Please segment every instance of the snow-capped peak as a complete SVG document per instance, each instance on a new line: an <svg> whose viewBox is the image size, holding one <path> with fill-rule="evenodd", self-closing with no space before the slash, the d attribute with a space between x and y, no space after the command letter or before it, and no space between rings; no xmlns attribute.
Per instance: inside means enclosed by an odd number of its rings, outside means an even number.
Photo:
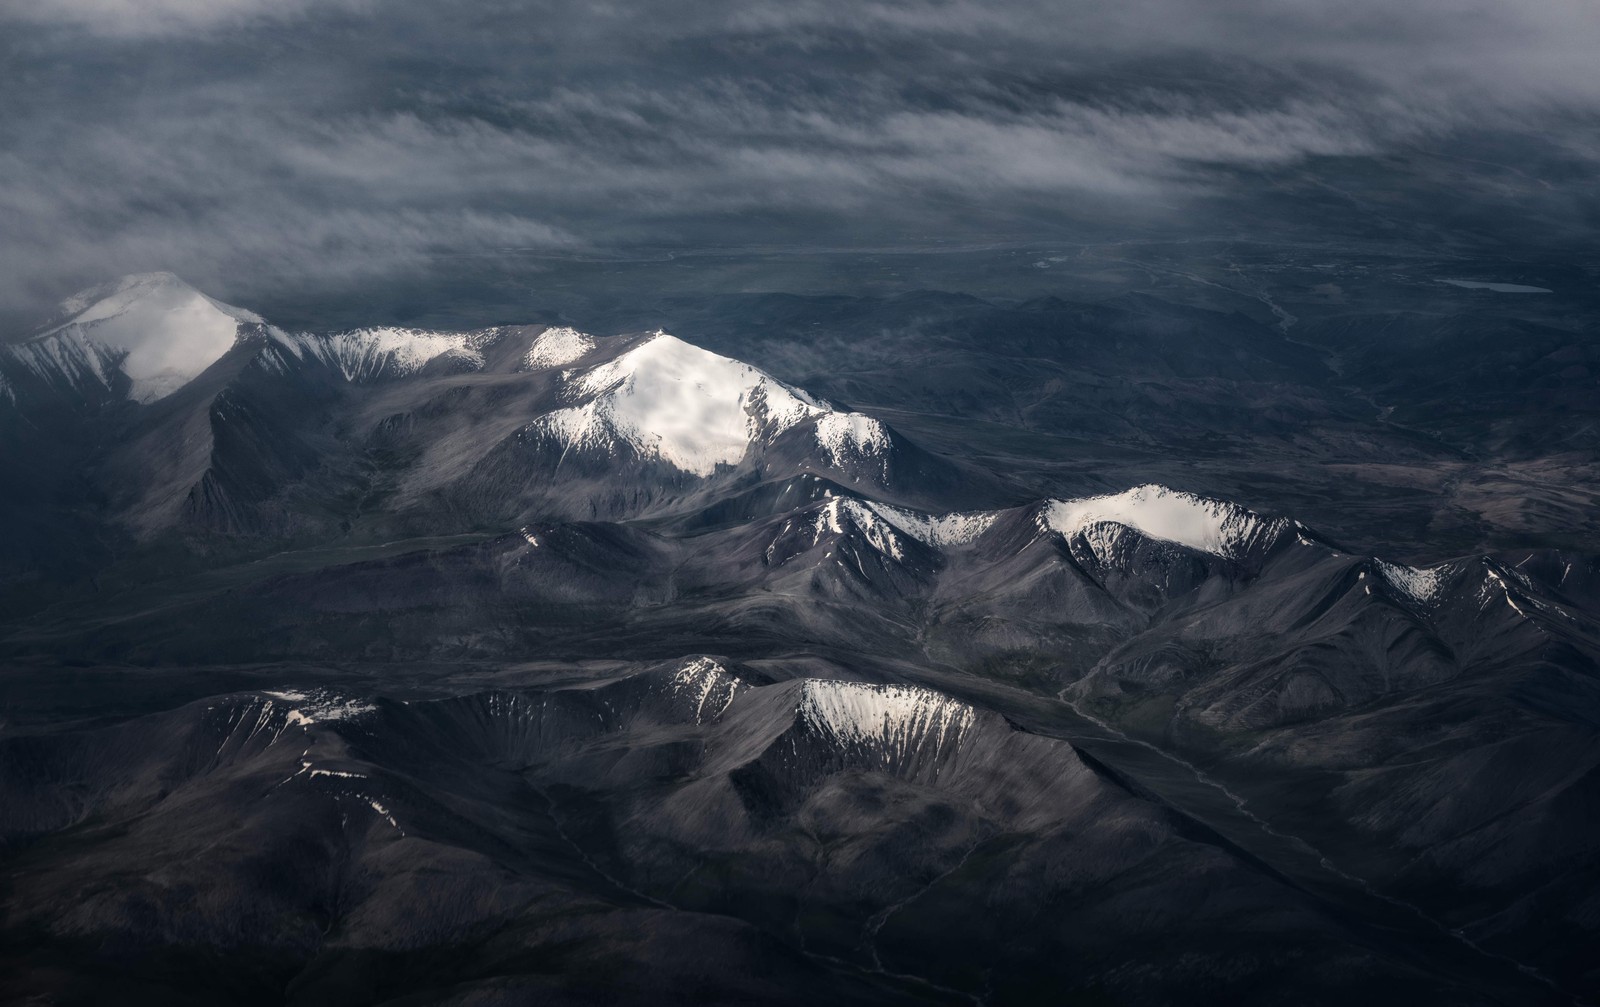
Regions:
<svg viewBox="0 0 1600 1007"><path fill-rule="evenodd" d="M1172 542L1194 550L1226 558L1238 558L1256 544L1268 544L1292 524L1284 519L1269 519L1230 502L1207 498L1153 484L1136 487L1119 494L1080 499L1047 501L1039 515L1040 527L1069 538L1103 524L1113 524L1134 530L1147 538Z"/></svg>
<svg viewBox="0 0 1600 1007"><path fill-rule="evenodd" d="M890 442L887 429L880 421L862 414L829 412L818 417L815 423L815 433L818 444L829 461L836 468L844 468L853 464L865 462L881 469L888 464Z"/></svg>
<svg viewBox="0 0 1600 1007"><path fill-rule="evenodd" d="M682 471L704 477L741 461L754 444L767 444L806 420L814 420L815 440L824 459L837 468L868 462L885 465L890 444L887 428L871 417L836 410L833 406L746 363L700 348L659 330L616 357L586 369L563 372L569 406L540 418L528 430L554 438L567 449L600 450L614 455L623 446L641 457L663 461ZM528 352L527 367L556 367L577 362L594 350L594 338L571 329L554 329L540 335Z"/></svg>
<svg viewBox="0 0 1600 1007"><path fill-rule="evenodd" d="M61 311L66 320L18 349L19 358L38 373L70 364L109 385L107 366L112 364L130 379L130 398L143 404L159 400L188 383L222 357L235 343L241 323L261 324L260 315L211 299L168 272L132 275L79 293L62 302Z"/></svg>
<svg viewBox="0 0 1600 1007"><path fill-rule="evenodd" d="M59 306L59 317L66 319L49 331L55 331L72 323L84 324L108 319L142 307L168 305L186 307L193 299L203 301L217 312L242 322L261 323L263 318L253 312L217 301L203 294L170 272L159 271L125 276L118 280L81 291L63 300Z"/></svg>
<svg viewBox="0 0 1600 1007"><path fill-rule="evenodd" d="M766 443L807 419L840 416L844 422L827 426L827 440L819 427L819 442L824 449L838 448L834 454L872 451L880 438L886 446L887 438L869 418L837 413L828 404L747 364L712 352L658 331L613 359L569 375L564 389L573 405L540 418L529 429L553 437L570 449L598 449L613 453L624 444L639 456L663 461L680 470L705 478L721 466L738 464L753 444ZM585 344L564 335L552 349L577 350Z"/></svg>

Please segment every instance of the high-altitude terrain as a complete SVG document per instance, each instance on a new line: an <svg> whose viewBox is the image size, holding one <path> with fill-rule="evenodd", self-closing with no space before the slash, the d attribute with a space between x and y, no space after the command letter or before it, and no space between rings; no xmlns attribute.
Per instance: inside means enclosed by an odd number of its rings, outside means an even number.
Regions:
<svg viewBox="0 0 1600 1007"><path fill-rule="evenodd" d="M1595 550L1600 347L1571 320L1495 314L1498 290L1445 285L1380 317L1258 296L1273 316L1150 295L1006 301L930 292L878 297L718 296L540 324L305 331L208 297L169 274L145 274L86 291L0 355L0 998L7 1002L200 1004L885 1003L1563 1004L1600 996L1600 551Z"/></svg>

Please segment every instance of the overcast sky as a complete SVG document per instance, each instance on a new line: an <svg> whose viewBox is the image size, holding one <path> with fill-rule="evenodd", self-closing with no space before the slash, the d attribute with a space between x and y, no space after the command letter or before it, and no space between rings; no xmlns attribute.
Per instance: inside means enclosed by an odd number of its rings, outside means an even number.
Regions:
<svg viewBox="0 0 1600 1007"><path fill-rule="evenodd" d="M1534 240L1546 228L1567 240L1595 223L1593 171L1600 162L1600 5L1591 0L1206 0L867 2L536 3L500 0L7 0L0 9L0 298L10 307L56 297L75 286L132 271L171 269L215 290L398 276L437 255L538 248L573 255L641 246L789 247L1058 239L1075 233L1184 234L1232 228L1307 232L1376 205L1420 226L1459 227L1479 240Z"/></svg>

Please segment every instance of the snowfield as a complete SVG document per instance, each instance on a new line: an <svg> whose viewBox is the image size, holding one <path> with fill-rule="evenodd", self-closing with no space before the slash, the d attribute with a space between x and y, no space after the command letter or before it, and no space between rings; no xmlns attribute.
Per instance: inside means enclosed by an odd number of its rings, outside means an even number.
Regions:
<svg viewBox="0 0 1600 1007"><path fill-rule="evenodd" d="M1269 519L1230 502L1206 498L1152 484L1136 487L1118 494L1073 500L1053 500L1046 503L1040 517L1042 528L1070 538L1101 524L1116 524L1136 531L1148 538L1176 543L1193 550L1226 558L1239 558L1256 542L1269 542L1291 526L1285 519Z"/></svg>
<svg viewBox="0 0 1600 1007"><path fill-rule="evenodd" d="M535 338L524 358L525 368L532 370L566 366L576 362L595 348L595 338L570 327L557 327L548 329Z"/></svg>

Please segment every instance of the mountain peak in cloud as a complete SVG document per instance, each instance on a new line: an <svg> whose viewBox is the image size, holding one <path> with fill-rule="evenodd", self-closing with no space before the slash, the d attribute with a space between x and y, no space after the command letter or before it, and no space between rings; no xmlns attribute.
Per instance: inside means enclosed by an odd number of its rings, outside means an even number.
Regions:
<svg viewBox="0 0 1600 1007"><path fill-rule="evenodd" d="M212 365L234 345L240 324L260 324L263 320L258 314L212 299L168 271L127 275L114 282L80 291L61 302L61 315L65 320L42 333L36 341L82 341L118 360L117 366L130 381L129 398L146 404L171 394Z"/></svg>

